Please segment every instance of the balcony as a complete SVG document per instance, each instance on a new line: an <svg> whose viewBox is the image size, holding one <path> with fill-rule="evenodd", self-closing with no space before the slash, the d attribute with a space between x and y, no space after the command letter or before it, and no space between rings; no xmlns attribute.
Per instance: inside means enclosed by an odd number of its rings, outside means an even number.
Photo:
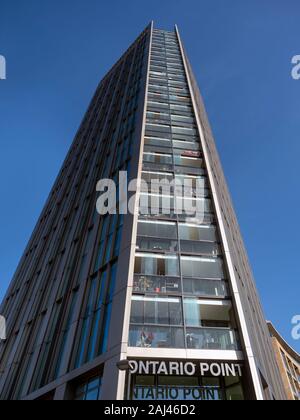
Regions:
<svg viewBox="0 0 300 420"><path fill-rule="evenodd" d="M219 244L215 243L216 242L194 241L190 240L184 241L186 240L181 240L180 242L181 252L184 253L189 253L193 254L202 255L216 256L221 255L221 250Z"/></svg>
<svg viewBox="0 0 300 420"><path fill-rule="evenodd" d="M239 351L241 347L238 339L235 330L219 328L187 328L186 336L187 344L187 348L191 349L208 350L232 350Z"/></svg>
<svg viewBox="0 0 300 420"><path fill-rule="evenodd" d="M180 294L181 292L181 280L177 277L160 276L138 275L134 275L133 292L138 293L161 294L173 294L171 293Z"/></svg>
<svg viewBox="0 0 300 420"><path fill-rule="evenodd" d="M173 327L142 326L133 326L133 324L130 328L129 339L129 347L152 348L176 348L180 349L185 348L184 337L184 333L183 328Z"/></svg>
<svg viewBox="0 0 300 420"><path fill-rule="evenodd" d="M223 280L200 279L184 278L183 281L183 288L186 295L206 297L226 298L229 295L228 290L227 283Z"/></svg>
<svg viewBox="0 0 300 420"><path fill-rule="evenodd" d="M143 251L164 252L173 252L173 253L178 251L178 241L176 240L168 239L164 238L160 239L160 238L139 237L137 238L137 242L136 249L139 251Z"/></svg>
<svg viewBox="0 0 300 420"><path fill-rule="evenodd" d="M129 347L150 348L168 348L181 349L187 347L188 349L203 350L240 351L240 345L235 330L209 328L204 328L200 330L187 329L186 338L186 347L185 345L184 328L174 327L146 326L139 326L131 325L129 336Z"/></svg>

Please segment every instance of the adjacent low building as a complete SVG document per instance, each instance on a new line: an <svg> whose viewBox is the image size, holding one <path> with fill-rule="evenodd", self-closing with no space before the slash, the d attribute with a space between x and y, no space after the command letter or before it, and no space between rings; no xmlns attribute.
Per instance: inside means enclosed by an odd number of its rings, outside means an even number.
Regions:
<svg viewBox="0 0 300 420"><path fill-rule="evenodd" d="M271 336L274 349L278 366L281 374L285 389L286 394L288 400L300 400L300 355L294 350L291 347L283 338L275 328L271 322L268 322L268 325Z"/></svg>

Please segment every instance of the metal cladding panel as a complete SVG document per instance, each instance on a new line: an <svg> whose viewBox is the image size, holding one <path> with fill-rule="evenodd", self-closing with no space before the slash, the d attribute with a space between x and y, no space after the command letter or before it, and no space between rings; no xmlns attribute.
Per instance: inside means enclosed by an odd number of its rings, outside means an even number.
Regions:
<svg viewBox="0 0 300 420"><path fill-rule="evenodd" d="M105 225L105 217L99 216L96 211L97 192L96 185L100 179L117 177L118 171L127 170L131 179L137 177L138 156L141 140L149 44L152 25L149 25L101 81L91 102L50 194L1 306L0 313L7 319L7 341L0 341L0 399L34 399L46 394L60 397L65 384L92 371L102 374L104 364L119 355L122 338L122 322L115 327L113 336L104 331L104 325L109 324L111 307L114 303L115 314L125 276L127 285L128 254L127 248L132 229L132 217L112 219ZM104 283L105 298L99 307L95 297ZM92 318L94 312L89 309L91 303L95 311L99 308L99 318ZM105 243L100 256L101 235L103 231ZM102 326L96 331L93 325L96 321ZM83 331L87 332L86 344L82 338ZM109 289L113 278L114 290ZM83 342L81 355L78 350ZM70 397L69 390L64 392ZM108 280L104 282L104 273ZM125 309L119 305L119 311ZM123 320L123 313L118 318Z"/></svg>

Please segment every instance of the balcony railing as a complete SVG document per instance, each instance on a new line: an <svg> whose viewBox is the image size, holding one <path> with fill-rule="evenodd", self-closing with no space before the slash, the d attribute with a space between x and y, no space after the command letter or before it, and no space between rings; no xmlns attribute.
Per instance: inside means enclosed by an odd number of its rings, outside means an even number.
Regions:
<svg viewBox="0 0 300 420"><path fill-rule="evenodd" d="M240 350L240 344L235 330L223 328L218 329L216 328L187 328L186 337L187 342L187 346L189 349L228 350Z"/></svg>
<svg viewBox="0 0 300 420"><path fill-rule="evenodd" d="M183 285L184 293L194 296L209 297L217 297L224 298L228 296L228 290L227 283L223 280L201 279L187 278L183 278Z"/></svg>
<svg viewBox="0 0 300 420"><path fill-rule="evenodd" d="M178 250L178 242L177 240L167 239L161 238L163 239L157 238L142 237L138 236L137 241L136 249L140 251L145 251L166 252L177 252Z"/></svg>
<svg viewBox="0 0 300 420"><path fill-rule="evenodd" d="M236 331L231 329L211 328L187 328L185 338L184 335L184 329L181 327L147 326L142 326L130 325L129 344L130 347L157 348L184 348L202 350L223 350L227 351L232 350L239 351L241 348Z"/></svg>
<svg viewBox="0 0 300 420"><path fill-rule="evenodd" d="M190 240L181 240L180 243L181 248L181 252L186 253L198 254L203 255L209 255L216 256L221 254L221 250L219 244L218 244L214 242L194 241Z"/></svg>
<svg viewBox="0 0 300 420"><path fill-rule="evenodd" d="M179 348L177 349L185 348L184 336L184 332L183 328L173 327L168 327L144 326L146 327L138 326L130 326L129 345L131 347L154 348Z"/></svg>
<svg viewBox="0 0 300 420"><path fill-rule="evenodd" d="M134 278L133 292L138 293L152 293L159 294L174 293L176 294L181 293L181 282L180 278L174 277L161 276L135 275Z"/></svg>

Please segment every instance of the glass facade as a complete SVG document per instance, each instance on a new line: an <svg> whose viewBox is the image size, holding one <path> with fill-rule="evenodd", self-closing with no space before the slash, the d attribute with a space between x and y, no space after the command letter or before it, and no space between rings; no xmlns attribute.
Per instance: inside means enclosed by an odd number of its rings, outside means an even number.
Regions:
<svg viewBox="0 0 300 420"><path fill-rule="evenodd" d="M86 382L83 383L76 387L75 392L75 396L74 400L81 401L96 401L100 399L102 381L102 377L96 377L91 379L90 379Z"/></svg>
<svg viewBox="0 0 300 420"><path fill-rule="evenodd" d="M229 291L228 282L216 220L211 200L210 189L190 94L178 41L176 34L154 30L151 55L142 174L143 181L140 203L140 213L137 231L134 278L129 339L129 346L149 348L180 348L210 350L240 350L240 344ZM202 200L204 213L201 222L196 216L192 217L185 212L177 212L178 206L197 200ZM178 181L183 185L186 179L188 187L181 190L176 187ZM201 190L196 188L200 180Z"/></svg>
<svg viewBox="0 0 300 420"><path fill-rule="evenodd" d="M244 400L244 395L241 380L237 377L218 378L212 377L208 377L162 376L147 375L147 376L138 375L133 378L133 385L131 391L131 397L133 400L164 401L174 401L178 400L185 401L208 401L231 400Z"/></svg>
<svg viewBox="0 0 300 420"><path fill-rule="evenodd" d="M124 230L125 218L118 212L120 205L117 194L116 213L100 216L96 209L98 196L97 185L100 179L115 180L117 192L120 188L118 181L120 172L127 171L130 177L134 146L139 145L141 125L139 109L143 106L150 32L148 27L105 76L100 83L91 102L65 160L22 259L6 298L1 306L1 312L8 320L8 340L0 343L0 400L15 400L34 393L51 383L55 383L68 374L78 368L89 371L91 363L98 357L106 355L109 348L109 335L113 312L112 308L118 280L118 270ZM77 392L77 399L99 399L100 379L84 384Z"/></svg>

